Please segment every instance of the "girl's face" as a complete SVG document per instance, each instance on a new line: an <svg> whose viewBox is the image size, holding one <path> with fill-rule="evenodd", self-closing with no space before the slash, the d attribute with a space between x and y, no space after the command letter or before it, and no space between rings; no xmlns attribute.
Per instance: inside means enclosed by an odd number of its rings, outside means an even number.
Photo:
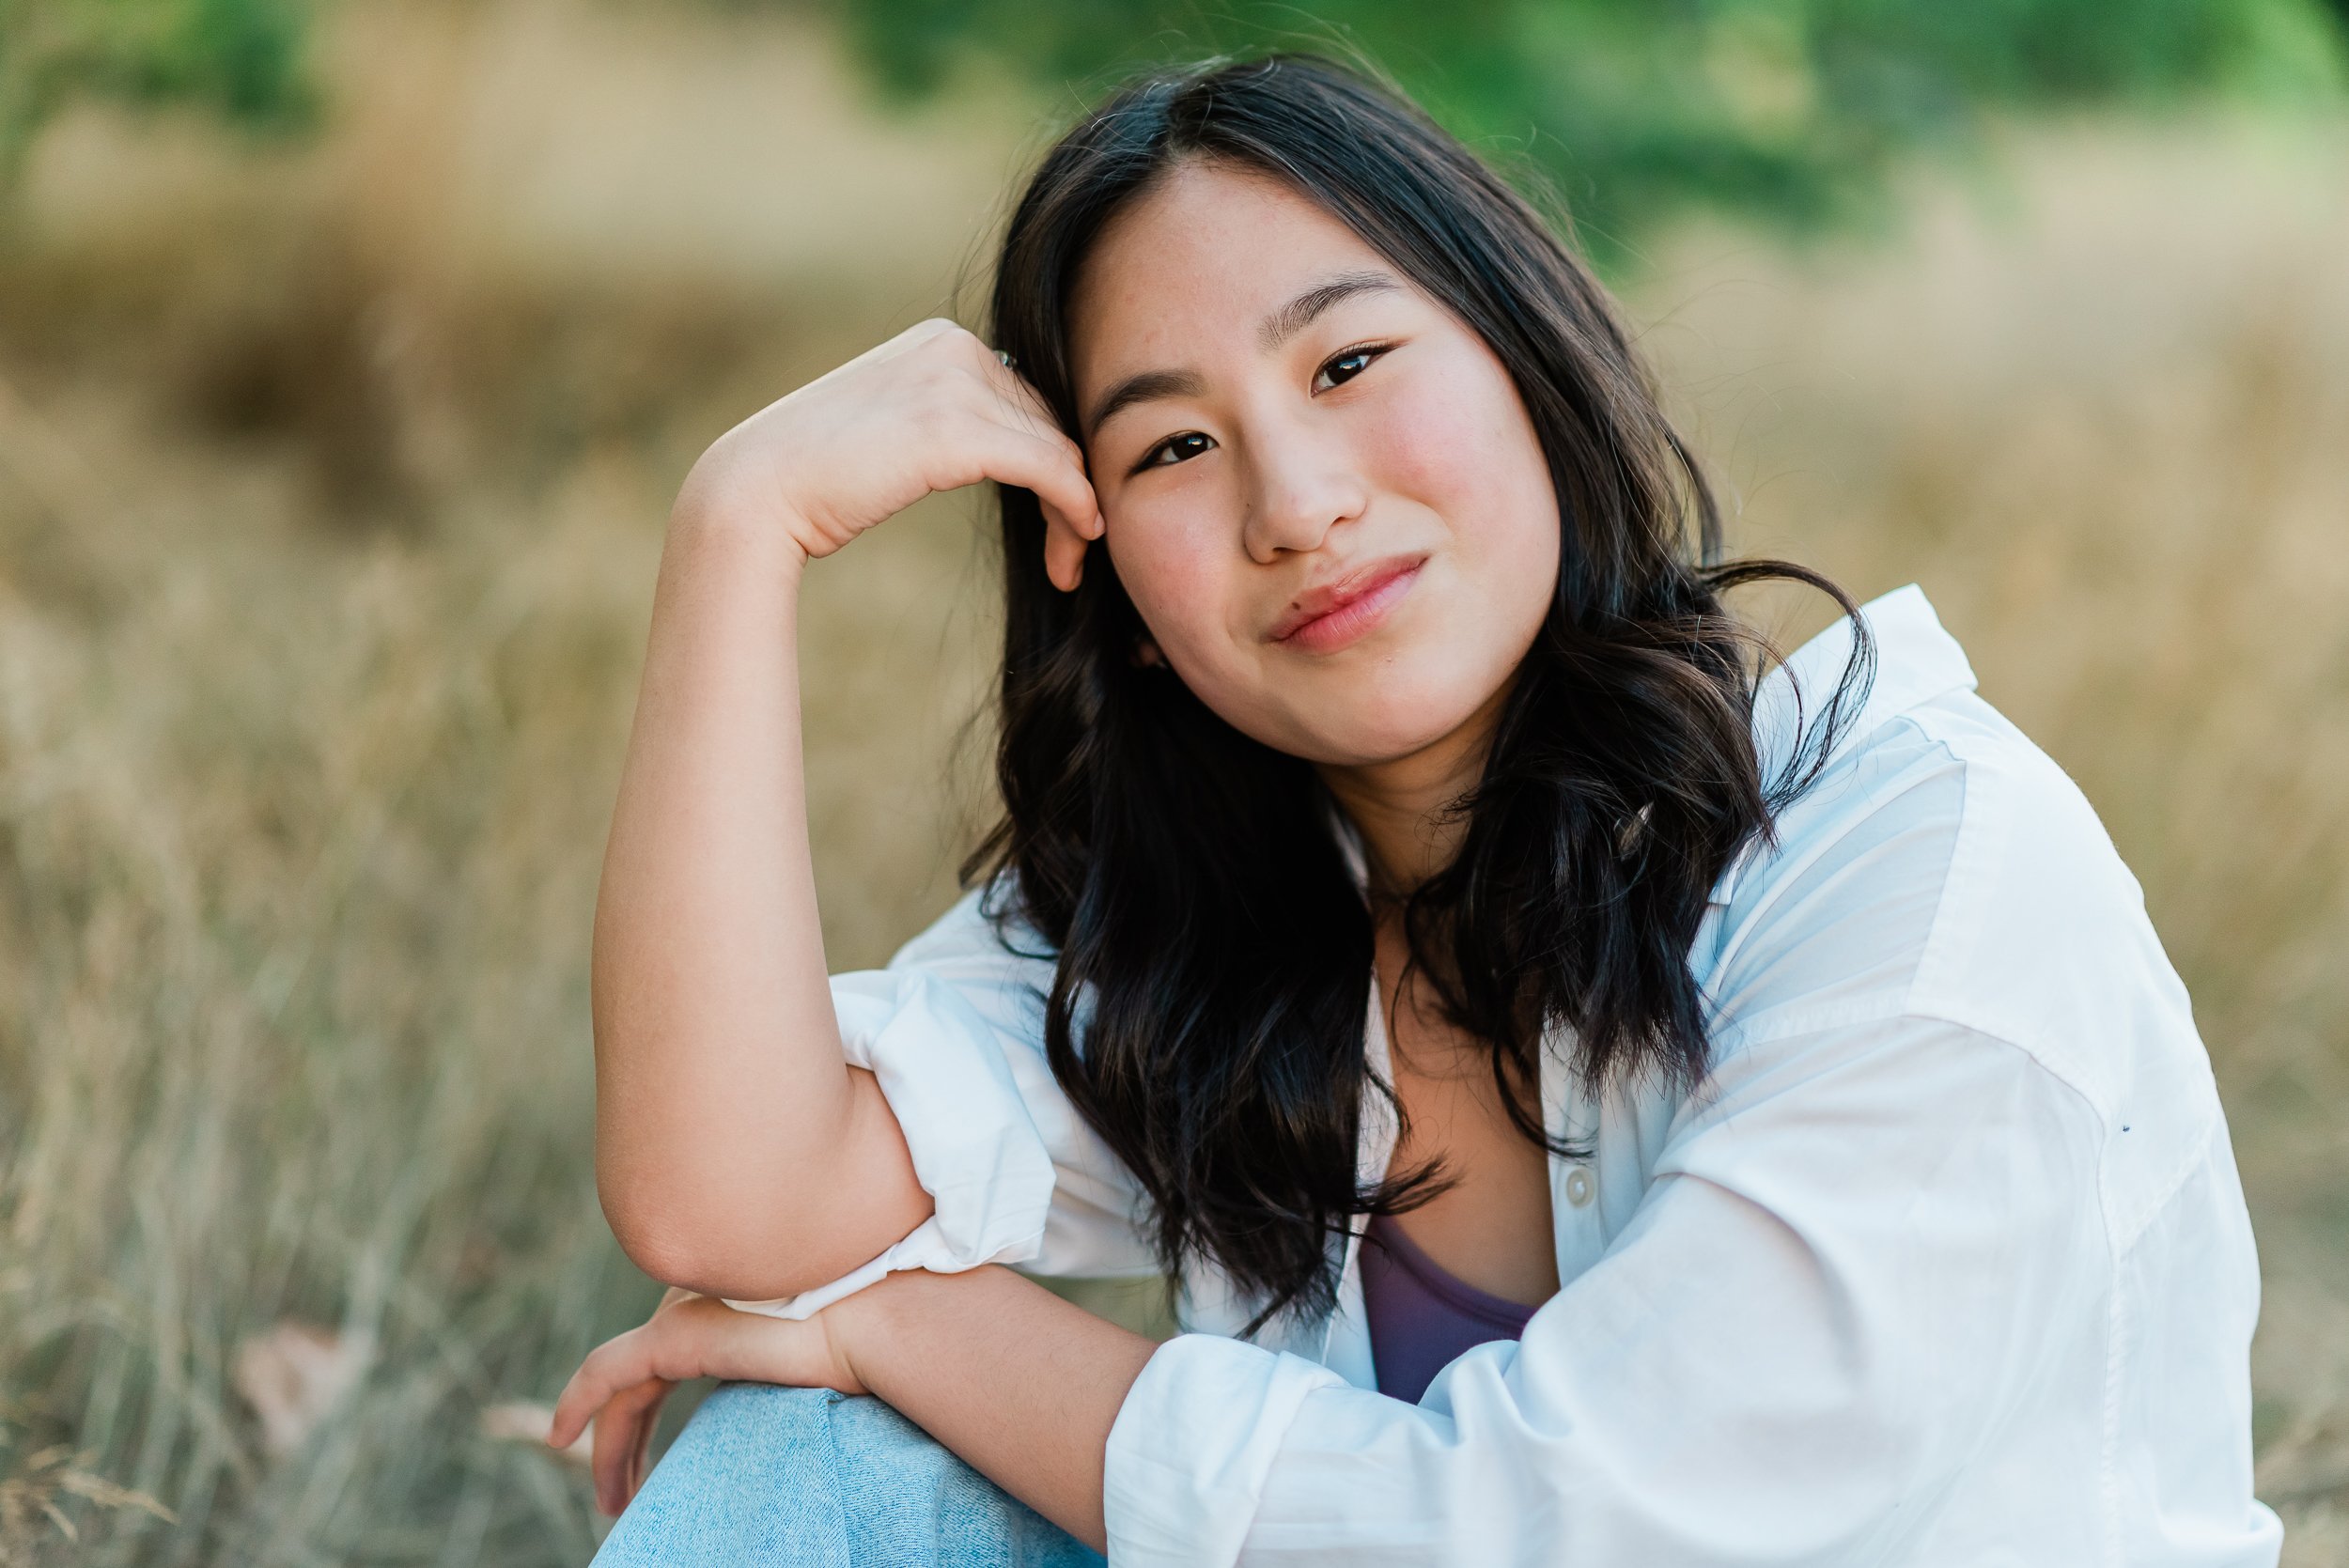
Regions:
<svg viewBox="0 0 2349 1568"><path fill-rule="evenodd" d="M1261 743L1319 764L1351 768L1406 758L1459 732L1504 689L1545 618L1558 570L1559 507L1533 427L1507 371L1479 335L1310 198L1267 176L1196 160L1179 165L1107 227L1082 266L1071 302L1072 385L1110 555L1160 656L1211 710Z"/></svg>

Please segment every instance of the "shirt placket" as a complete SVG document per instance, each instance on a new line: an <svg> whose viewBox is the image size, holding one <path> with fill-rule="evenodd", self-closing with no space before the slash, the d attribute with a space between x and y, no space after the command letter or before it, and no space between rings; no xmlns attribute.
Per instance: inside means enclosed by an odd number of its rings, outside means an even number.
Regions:
<svg viewBox="0 0 2349 1568"><path fill-rule="evenodd" d="M1359 1190L1383 1180L1392 1157L1397 1128L1390 1097L1369 1087L1369 1082L1389 1082L1391 1059L1380 990L1375 968L1370 977L1363 1046L1366 1080L1358 1125L1356 1178ZM1369 1349L1359 1260L1367 1219L1357 1215L1349 1222L1336 1306L1323 1323L1315 1358L1361 1386L1370 1386ZM1350 1329L1343 1343L1337 1338L1342 1324Z"/></svg>
<svg viewBox="0 0 2349 1568"><path fill-rule="evenodd" d="M1572 1063L1577 1036L1569 1027L1558 1023L1546 1032L1540 1055L1539 1079L1544 1128L1555 1141L1591 1151L1587 1158L1568 1158L1552 1150L1548 1157L1555 1268L1562 1288L1592 1265L1604 1250L1605 1235L1598 1188L1599 1163L1595 1147L1596 1109L1580 1089L1580 1078Z"/></svg>

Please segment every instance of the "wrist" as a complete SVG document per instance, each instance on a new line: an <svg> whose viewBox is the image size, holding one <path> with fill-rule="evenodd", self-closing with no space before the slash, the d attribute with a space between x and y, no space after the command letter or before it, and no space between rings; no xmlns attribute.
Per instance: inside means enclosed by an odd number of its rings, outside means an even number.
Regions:
<svg viewBox="0 0 2349 1568"><path fill-rule="evenodd" d="M876 1347L888 1342L890 1321L902 1296L904 1281L926 1277L926 1270L901 1270L884 1274L880 1280L826 1307L819 1315L832 1360L843 1376L868 1389L873 1387L867 1374L876 1368L879 1357Z"/></svg>
<svg viewBox="0 0 2349 1568"><path fill-rule="evenodd" d="M986 1277L1009 1272L991 1265L962 1273L949 1274L922 1269L896 1270L825 1309L821 1314L831 1353L841 1373L864 1389L876 1389L876 1377L886 1383L891 1347L904 1342L907 1329L927 1312L966 1310L944 1303L961 1292L967 1304L967 1292Z"/></svg>
<svg viewBox="0 0 2349 1568"><path fill-rule="evenodd" d="M812 556L796 518L779 504L701 475L697 470L681 489L667 521L666 553L697 557L715 555L724 558L730 570L747 567L778 576L796 586Z"/></svg>

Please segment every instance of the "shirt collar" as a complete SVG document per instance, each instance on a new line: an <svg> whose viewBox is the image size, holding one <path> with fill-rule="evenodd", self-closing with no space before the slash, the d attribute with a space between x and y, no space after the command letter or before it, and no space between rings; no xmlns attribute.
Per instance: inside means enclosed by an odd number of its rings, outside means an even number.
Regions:
<svg viewBox="0 0 2349 1568"><path fill-rule="evenodd" d="M1920 586L1912 582L1863 603L1859 610L1875 644L1875 668L1861 671L1862 686L1845 701L1858 708L1837 730L1821 767L1842 755L1885 723L1952 691L1976 689L1977 677L1961 647L1941 624ZM1814 746L1825 711L1853 653L1853 621L1844 616L1802 644L1765 676L1757 687L1753 724L1766 783L1781 776L1797 745ZM1757 838L1723 871L1707 903L1727 905L1740 872L1761 846Z"/></svg>
<svg viewBox="0 0 2349 1568"><path fill-rule="evenodd" d="M1943 627L1920 586L1912 582L1861 604L1859 613L1872 633L1875 654L1874 672L1863 672L1864 689L1845 701L1859 703L1858 715L1838 729L1828 752L1830 760L1882 724L1951 691L1974 689L1978 681L1961 647ZM1756 690L1754 730L1766 782L1783 770L1791 744L1811 741L1852 653L1853 626L1846 616L1810 639L1764 676ZM1358 891L1367 891L1366 862L1359 832L1335 801L1325 797L1324 805ZM1737 875L1756 846L1750 844L1718 878L1707 904L1727 904Z"/></svg>
<svg viewBox="0 0 2349 1568"><path fill-rule="evenodd" d="M1875 669L1857 697L1858 713L1838 729L1829 755L1837 755L1884 723L1951 691L1974 689L1977 679L1961 647L1944 629L1920 586L1911 583L1883 595L1859 607L1875 646ZM1763 678L1756 691L1754 729L1766 780L1783 768L1796 739L1810 745L1853 651L1853 624L1846 616L1809 640Z"/></svg>

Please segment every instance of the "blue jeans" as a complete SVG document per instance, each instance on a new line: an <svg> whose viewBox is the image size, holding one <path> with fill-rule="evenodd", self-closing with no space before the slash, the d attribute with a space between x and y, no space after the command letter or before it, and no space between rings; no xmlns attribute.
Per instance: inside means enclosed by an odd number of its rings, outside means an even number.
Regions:
<svg viewBox="0 0 2349 1568"><path fill-rule="evenodd" d="M606 1539L594 1560L595 1568L1099 1568L1103 1559L985 1479L879 1399L747 1383L720 1385L698 1408Z"/></svg>

